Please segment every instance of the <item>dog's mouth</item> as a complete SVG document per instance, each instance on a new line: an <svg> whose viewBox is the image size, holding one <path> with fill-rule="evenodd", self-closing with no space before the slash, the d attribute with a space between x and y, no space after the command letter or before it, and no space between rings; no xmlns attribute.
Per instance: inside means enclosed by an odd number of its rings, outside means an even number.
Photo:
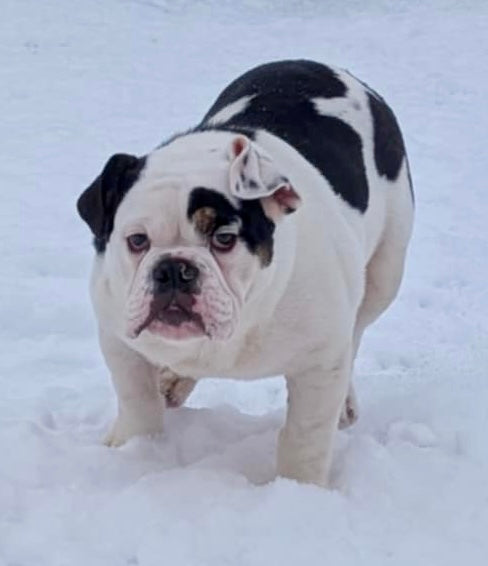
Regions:
<svg viewBox="0 0 488 566"><path fill-rule="evenodd" d="M158 312L156 316L157 320L172 326L180 326L184 322L189 322L195 318L195 314L187 311L180 306L175 304L168 307L160 312Z"/></svg>
<svg viewBox="0 0 488 566"><path fill-rule="evenodd" d="M154 296L151 302L148 315L144 321L135 331L135 337L137 337L145 330L164 337L177 340L199 336L206 334L205 327L201 315L193 311L193 306L195 302L194 297L190 294L175 292L167 292L169 293L159 294Z"/></svg>

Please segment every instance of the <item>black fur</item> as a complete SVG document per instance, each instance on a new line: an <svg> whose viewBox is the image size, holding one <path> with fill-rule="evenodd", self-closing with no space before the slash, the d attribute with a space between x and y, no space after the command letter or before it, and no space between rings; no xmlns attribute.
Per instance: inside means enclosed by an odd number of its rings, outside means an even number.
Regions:
<svg viewBox="0 0 488 566"><path fill-rule="evenodd" d="M224 89L203 119L203 124L223 108L245 96L254 95L271 97L272 107L285 103L293 106L299 100L307 100L312 97L322 97L331 98L344 96L348 90L344 84L329 67L316 62L304 60L289 60L267 63L254 68L237 78Z"/></svg>
<svg viewBox="0 0 488 566"><path fill-rule="evenodd" d="M258 255L265 267L271 262L273 250L273 235L275 228L274 222L266 216L259 199L253 200L240 201L239 208L235 207L224 195L213 189L197 187L191 191L188 206L187 215L190 220L197 211L202 208L212 208L215 212L215 221L212 232L220 227L231 223L238 219L242 220L239 236L245 243L250 252Z"/></svg>
<svg viewBox="0 0 488 566"><path fill-rule="evenodd" d="M405 156L405 148L401 132L393 112L381 97L372 91L367 93L370 108L373 120L374 134L374 154L376 166L379 174L385 176L391 181L396 180L399 174L403 160Z"/></svg>
<svg viewBox="0 0 488 566"><path fill-rule="evenodd" d="M88 224L94 235L94 246L98 253L103 253L113 228L114 216L120 203L131 186L137 181L146 161L145 157L139 158L133 155L121 154L115 154L109 159L102 172L95 180L82 194L79 198L77 204L78 211L83 220Z"/></svg>
<svg viewBox="0 0 488 566"><path fill-rule="evenodd" d="M240 236L246 243L249 250L253 253L259 255L262 265L266 266L270 264L273 256L273 236L275 228L274 222L265 215L260 199L246 200L240 202L240 216L242 220L242 227L240 232Z"/></svg>

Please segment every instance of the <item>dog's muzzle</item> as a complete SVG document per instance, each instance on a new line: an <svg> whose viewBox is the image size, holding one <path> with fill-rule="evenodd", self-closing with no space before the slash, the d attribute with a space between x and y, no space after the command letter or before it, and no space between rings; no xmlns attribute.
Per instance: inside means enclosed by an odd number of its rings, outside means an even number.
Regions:
<svg viewBox="0 0 488 566"><path fill-rule="evenodd" d="M193 310L196 301L194 295L200 292L198 281L200 271L194 263L182 258L176 258L168 257L161 260L154 268L152 274L154 281L154 296L151 304L149 317L153 320L158 320L170 326L179 326L185 322L192 322L203 329L203 323L200 315Z"/></svg>
<svg viewBox="0 0 488 566"><path fill-rule="evenodd" d="M178 248L159 257L148 256L144 264L140 266L139 271L132 286L127 305L128 336L135 339L145 330L171 340L182 340L206 335L209 339L224 340L229 338L238 323L239 300L234 297L211 254L202 250L196 251L190 248Z"/></svg>

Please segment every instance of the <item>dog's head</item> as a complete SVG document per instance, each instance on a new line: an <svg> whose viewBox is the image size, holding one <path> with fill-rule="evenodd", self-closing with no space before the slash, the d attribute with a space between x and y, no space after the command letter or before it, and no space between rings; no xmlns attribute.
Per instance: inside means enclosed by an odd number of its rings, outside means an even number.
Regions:
<svg viewBox="0 0 488 566"><path fill-rule="evenodd" d="M78 201L78 212L93 231L97 252L102 255L109 288L125 320L127 337L142 340L147 332L166 340L177 341L207 337L216 340L228 340L238 328L242 310L265 285L273 269L273 246L276 228L283 216L296 210L301 200L288 180L278 171L271 158L254 142L244 135L213 131L183 135L144 158L121 154L111 157L99 177L83 192Z"/></svg>

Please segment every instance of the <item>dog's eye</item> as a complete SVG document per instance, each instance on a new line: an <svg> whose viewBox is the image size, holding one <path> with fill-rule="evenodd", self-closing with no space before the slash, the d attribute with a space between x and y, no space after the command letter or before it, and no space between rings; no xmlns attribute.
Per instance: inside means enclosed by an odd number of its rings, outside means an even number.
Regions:
<svg viewBox="0 0 488 566"><path fill-rule="evenodd" d="M150 244L149 239L147 235L142 233L131 234L127 239L127 243L130 251L134 253L140 253L149 249Z"/></svg>
<svg viewBox="0 0 488 566"><path fill-rule="evenodd" d="M227 252L231 250L235 246L237 239L237 235L232 232L223 232L217 232L212 235L211 245L215 250L223 252Z"/></svg>

